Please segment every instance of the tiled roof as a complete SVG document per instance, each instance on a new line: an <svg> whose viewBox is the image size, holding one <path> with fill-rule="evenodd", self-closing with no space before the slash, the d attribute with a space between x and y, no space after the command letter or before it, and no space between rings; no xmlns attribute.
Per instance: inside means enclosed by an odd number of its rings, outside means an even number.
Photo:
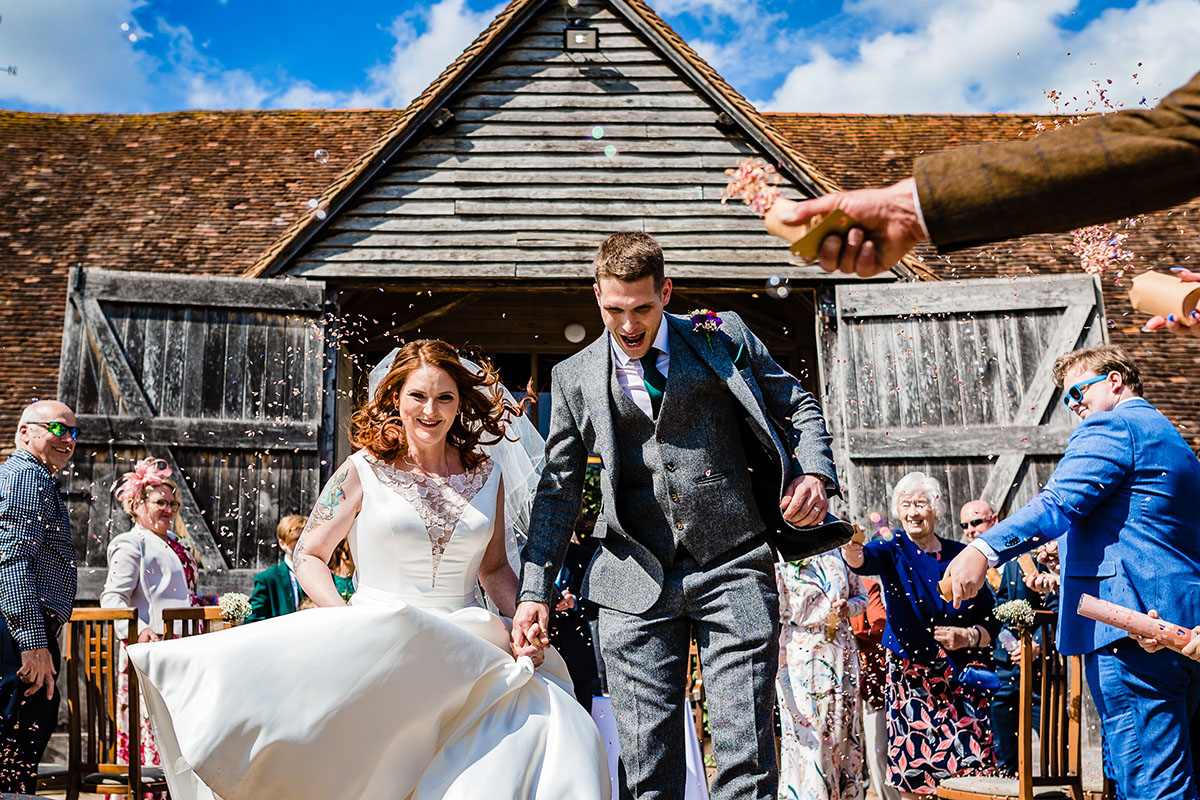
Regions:
<svg viewBox="0 0 1200 800"><path fill-rule="evenodd" d="M966 144L1005 140L1034 135L1037 117L1016 115L878 115L765 114L770 123L785 134L820 169L845 188L852 189L892 182L910 176L915 157ZM1141 270L1179 265L1195 267L1200 260L1200 200L1141 218L1124 245L1136 255L1128 275L1104 274L1102 281L1110 341L1128 348L1140 362L1146 386L1146 396L1179 426L1193 448L1200 450L1200 394L1189 388L1200 371L1200 338L1182 338L1163 333L1149 335L1138 332L1143 317L1133 310L1128 301L1129 278ZM1028 236L982 248L973 248L938 257L929 246L917 251L931 270L942 279L1015 276L1039 272L1076 272L1080 269L1069 234ZM1054 118L1040 117L1049 126Z"/></svg>
<svg viewBox="0 0 1200 800"><path fill-rule="evenodd" d="M0 429L9 431L21 406L33 398L55 395L67 275L76 266L234 275L245 271L295 217L307 214L307 199L316 195L341 169L379 137L396 111L189 112L151 115L52 115L0 110L0 269L5 289L0 297L0 350L5 379L0 387ZM318 148L330 154L325 165L313 158Z"/></svg>

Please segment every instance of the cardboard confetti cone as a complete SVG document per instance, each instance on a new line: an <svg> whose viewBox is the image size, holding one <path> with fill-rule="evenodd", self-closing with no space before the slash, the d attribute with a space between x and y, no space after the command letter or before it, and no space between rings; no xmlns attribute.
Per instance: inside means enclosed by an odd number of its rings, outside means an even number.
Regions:
<svg viewBox="0 0 1200 800"><path fill-rule="evenodd" d="M1131 303L1137 311L1154 316L1166 317L1174 313L1178 319L1186 316L1200 304L1200 283L1184 281L1175 276L1149 270L1134 277L1129 294Z"/></svg>
<svg viewBox="0 0 1200 800"><path fill-rule="evenodd" d="M1192 631L1186 628L1164 620L1154 618L1144 613L1105 601L1088 594L1082 594L1077 609L1080 615L1118 628L1145 638L1155 639L1178 652L1192 640Z"/></svg>

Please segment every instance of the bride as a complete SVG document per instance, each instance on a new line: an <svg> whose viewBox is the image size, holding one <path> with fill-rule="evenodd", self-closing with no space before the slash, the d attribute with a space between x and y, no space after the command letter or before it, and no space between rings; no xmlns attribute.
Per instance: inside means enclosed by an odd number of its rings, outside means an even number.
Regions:
<svg viewBox="0 0 1200 800"><path fill-rule="evenodd" d="M129 647L152 718L174 800L219 797L225 800L329 798L575 798L608 800L610 789L603 742L591 718L574 699L564 663L555 652L512 652L506 623L477 604L476 580L505 618L513 614L518 583L506 554L504 475L484 446L495 441L498 453L515 407L504 399L494 371L468 369L444 341L413 341L401 348L368 403L352 417L352 443L361 448L339 467L322 491L294 552L295 574L308 596L322 607L213 634ZM347 608L325 563L342 539L348 539L357 569L357 590Z"/></svg>

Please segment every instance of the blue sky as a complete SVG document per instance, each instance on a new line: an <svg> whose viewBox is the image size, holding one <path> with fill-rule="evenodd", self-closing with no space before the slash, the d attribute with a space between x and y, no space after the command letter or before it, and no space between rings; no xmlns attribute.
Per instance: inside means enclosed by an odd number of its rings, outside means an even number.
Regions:
<svg viewBox="0 0 1200 800"><path fill-rule="evenodd" d="M897 113L1041 112L1055 110L1042 94L1052 88L1079 99L1064 110L1084 109L1094 81L1101 81L1116 104L1151 103L1200 69L1200 0L650 0L652 4L731 84L763 109L794 111ZM0 0L0 68L14 64L17 75L0 74L0 107L60 112L143 112L211 108L403 107L486 26L503 5L482 0L392 1L239 0Z"/></svg>

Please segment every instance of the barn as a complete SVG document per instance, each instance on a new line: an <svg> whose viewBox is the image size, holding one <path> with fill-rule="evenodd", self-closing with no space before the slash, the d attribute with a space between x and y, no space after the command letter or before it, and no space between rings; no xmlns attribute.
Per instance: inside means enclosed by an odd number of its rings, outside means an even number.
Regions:
<svg viewBox="0 0 1200 800"><path fill-rule="evenodd" d="M63 482L80 557L82 599L99 596L107 539L126 525L109 489L137 457L159 455L185 478L182 519L203 566L204 590L247 589L252 574L278 560L272 531L280 515L307 512L329 470L347 455L346 425L370 366L404 338L438 337L492 356L508 384L548 390L549 368L601 333L589 281L591 251L611 231L644 230L662 242L676 293L669 311L708 307L741 312L779 360L822 398L833 434L850 518L886 510L888 489L905 471L920 468L945 478L952 505L985 496L1006 511L1024 502L1047 477L1073 428L1047 367L1059 352L1108 340L1137 352L1146 372L1147 394L1200 448L1200 403L1185 386L1200 357L1197 341L1141 334L1125 295L1132 271L1190 263L1198 248L1195 202L1137 220L1127 230L1136 259L1120 274L1084 275L1067 236L1039 236L943 256L922 249L875 281L848 280L795 261L744 206L719 202L727 168L752 155L777 164L790 198L875 184L906 176L914 156L962 144L1033 135L1038 117L1011 116L763 114L737 93L642 0L582 0L570 7L544 0L516 0L405 110L184 112L150 115L59 115L1 111L0 269L5 273L0 340L9 376L0 395L0 418L9 428L30 399L57 396L77 409L84 433Z"/></svg>

